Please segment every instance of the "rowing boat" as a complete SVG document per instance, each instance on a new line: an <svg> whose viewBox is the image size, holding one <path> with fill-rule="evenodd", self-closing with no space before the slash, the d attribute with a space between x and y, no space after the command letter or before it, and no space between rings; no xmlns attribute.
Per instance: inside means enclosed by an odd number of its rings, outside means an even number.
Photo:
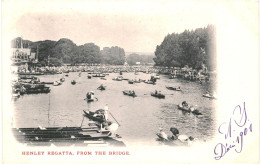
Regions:
<svg viewBox="0 0 260 164"><path fill-rule="evenodd" d="M101 108L100 111L101 114L99 116L98 113L95 117L95 113L98 111L94 112L88 111L88 112L84 110L83 109L84 115L84 116L90 119L91 120L96 121L100 123L102 123L106 121L103 114L102 113L101 109L102 110Z"/></svg>
<svg viewBox="0 0 260 164"><path fill-rule="evenodd" d="M122 91L124 95L133 96L131 97L136 97L136 96L135 92L126 90L125 90L123 91Z"/></svg>
<svg viewBox="0 0 260 164"><path fill-rule="evenodd" d="M151 96L159 98L165 98L165 95L160 93L156 93L152 92L151 95Z"/></svg>
<svg viewBox="0 0 260 164"><path fill-rule="evenodd" d="M204 94L201 96L212 99L216 99L217 98L212 95L205 93L207 94Z"/></svg>
<svg viewBox="0 0 260 164"><path fill-rule="evenodd" d="M178 107L178 109L189 113L191 112L192 113L195 115L202 115L202 113L200 113L198 109L195 109L195 108L191 106L187 107L182 106L184 105L179 104Z"/></svg>
<svg viewBox="0 0 260 164"><path fill-rule="evenodd" d="M170 90L181 91L180 87L176 88L177 87L172 87L166 86L166 88Z"/></svg>

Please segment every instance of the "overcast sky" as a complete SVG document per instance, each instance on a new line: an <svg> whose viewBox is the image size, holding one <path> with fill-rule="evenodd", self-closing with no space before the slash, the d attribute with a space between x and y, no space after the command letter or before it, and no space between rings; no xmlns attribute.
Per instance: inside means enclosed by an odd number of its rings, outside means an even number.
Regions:
<svg viewBox="0 0 260 164"><path fill-rule="evenodd" d="M68 38L78 45L93 42L101 48L105 47L118 46L122 47L125 51L136 52L154 52L156 48L167 34L183 32L186 29L194 29L207 26L209 24L214 24L214 5L198 3L172 3L164 1L156 2L136 2L126 1L118 3L112 1L108 2L94 1L86 3L78 2L69 3L67 0L62 3L52 3L50 0L45 3L25 3L22 9L17 5L12 7L12 11L19 10L19 12L13 12L12 24L13 32L16 36L22 36L24 39L33 41L46 40L52 40L56 41L62 38Z"/></svg>

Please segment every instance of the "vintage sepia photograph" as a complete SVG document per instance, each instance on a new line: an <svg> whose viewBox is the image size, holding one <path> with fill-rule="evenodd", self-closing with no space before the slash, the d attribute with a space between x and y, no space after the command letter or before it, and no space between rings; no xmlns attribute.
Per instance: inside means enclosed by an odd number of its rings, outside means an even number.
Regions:
<svg viewBox="0 0 260 164"><path fill-rule="evenodd" d="M223 125L219 124L217 111L224 110L219 108L224 97L220 98L219 93L223 94L219 88L222 83L220 68L222 62L218 56L220 51L218 39L222 37L219 33L224 26L218 26L219 20L217 16L220 10L213 9L216 4L212 3L206 3L155 1L150 2L108 1L74 1L55 1L50 4L43 1L27 1L16 4L12 1L5 1L5 8L11 7L10 11L5 13L7 24L4 29L9 32L4 36L7 63L3 66L9 70L9 81L8 85L9 105L8 113L5 118L10 122L5 122L4 132L8 133L11 141L20 148L19 153L22 159L36 155L59 156L102 155L134 156L133 147L150 147L180 150L184 149L191 150L200 145L207 145L213 142L217 135L223 135ZM220 147L216 141L210 148L212 159L218 160L224 157L231 147L227 145ZM253 134L253 124L245 118L246 134L244 129L244 136ZM238 102L240 110L244 107L244 113L241 117L240 122L246 114L246 108L247 102ZM232 109L238 104L231 104L231 108L227 115L231 113L237 117L238 112ZM241 134L237 139L233 147L243 141ZM96 149L104 148L108 152L92 152ZM230 130L233 124L230 117ZM54 148L60 151L47 151ZM234 123L238 122L234 117ZM85 151L69 151L73 150L81 150ZM19 5L24 6L19 9Z"/></svg>

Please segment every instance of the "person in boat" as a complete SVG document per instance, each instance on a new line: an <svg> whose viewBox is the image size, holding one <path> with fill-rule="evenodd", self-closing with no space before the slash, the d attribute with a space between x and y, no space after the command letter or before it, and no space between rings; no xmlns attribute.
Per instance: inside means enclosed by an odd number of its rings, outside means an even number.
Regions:
<svg viewBox="0 0 260 164"><path fill-rule="evenodd" d="M104 87L102 83L99 87L100 89L104 89Z"/></svg>
<svg viewBox="0 0 260 164"><path fill-rule="evenodd" d="M99 117L103 119L104 119L104 115L98 110L98 112L97 110L93 116L95 117Z"/></svg>
<svg viewBox="0 0 260 164"><path fill-rule="evenodd" d="M191 112L192 112L197 109L197 105L193 106L190 107Z"/></svg>
<svg viewBox="0 0 260 164"><path fill-rule="evenodd" d="M205 93L206 96L211 96L209 92L210 91L206 91L206 95Z"/></svg>
<svg viewBox="0 0 260 164"><path fill-rule="evenodd" d="M87 94L87 99L91 99L91 93L89 91Z"/></svg>
<svg viewBox="0 0 260 164"><path fill-rule="evenodd" d="M158 93L156 89L155 92L156 95Z"/></svg>
<svg viewBox="0 0 260 164"><path fill-rule="evenodd" d="M177 89L180 90L180 86L179 85Z"/></svg>
<svg viewBox="0 0 260 164"><path fill-rule="evenodd" d="M183 107L188 107L188 103L185 101L183 101L182 104Z"/></svg>
<svg viewBox="0 0 260 164"><path fill-rule="evenodd" d="M135 91L133 89L132 94L135 94Z"/></svg>
<svg viewBox="0 0 260 164"><path fill-rule="evenodd" d="M179 135L179 130L177 128L171 127L170 130L172 132L172 136L171 139L173 140L177 140Z"/></svg>
<svg viewBox="0 0 260 164"><path fill-rule="evenodd" d="M164 141L167 140L168 140L168 136L167 135L163 130L164 129L160 127L159 129L160 131L160 136L162 137Z"/></svg>
<svg viewBox="0 0 260 164"><path fill-rule="evenodd" d="M195 106L194 108L192 104L189 109L192 113L195 109Z"/></svg>

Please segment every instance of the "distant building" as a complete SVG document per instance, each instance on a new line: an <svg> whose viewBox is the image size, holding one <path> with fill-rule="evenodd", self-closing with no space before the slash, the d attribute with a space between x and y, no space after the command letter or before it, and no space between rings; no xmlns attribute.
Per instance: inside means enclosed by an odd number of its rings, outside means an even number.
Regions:
<svg viewBox="0 0 260 164"><path fill-rule="evenodd" d="M11 48L11 59L13 63L13 65L17 65L20 67L16 68L11 68L14 70L18 70L23 69L28 70L28 63L37 63L38 61L38 57L36 53L35 52L31 52L31 49L29 48L24 48L23 45L23 41L21 37L21 46L16 46L15 48ZM18 42L18 40L15 41Z"/></svg>
<svg viewBox="0 0 260 164"><path fill-rule="evenodd" d="M31 49L27 48L26 49L22 48L12 48L12 58L11 58L13 62L18 63L22 62L23 63L29 62L29 61L31 57Z"/></svg>

